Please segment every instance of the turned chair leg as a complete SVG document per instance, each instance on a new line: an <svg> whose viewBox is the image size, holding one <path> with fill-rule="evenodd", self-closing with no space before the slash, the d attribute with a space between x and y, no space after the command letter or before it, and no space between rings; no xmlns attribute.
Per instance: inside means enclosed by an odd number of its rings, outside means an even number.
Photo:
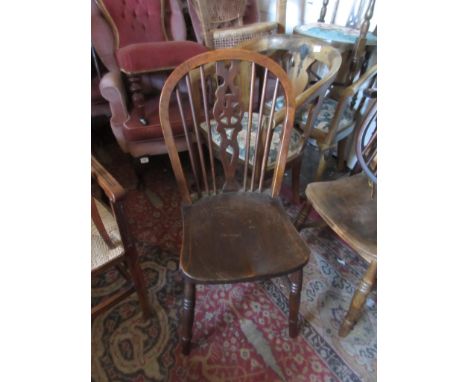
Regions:
<svg viewBox="0 0 468 382"><path fill-rule="evenodd" d="M194 316L195 302L196 293L195 284L187 278L184 282L184 295L183 306L182 329L182 353L187 356L190 352L190 348L192 335L192 329Z"/></svg>
<svg viewBox="0 0 468 382"><path fill-rule="evenodd" d="M141 157L137 158L133 158L132 160L133 162L133 166L137 180L137 186L136 184L137 189L141 191L145 189L146 185L145 186L144 173L144 167L143 169L144 164L149 162L149 158L147 157Z"/></svg>
<svg viewBox="0 0 468 382"><path fill-rule="evenodd" d="M128 268L134 284L143 314L143 318L146 319L150 318L152 315L152 311L149 303L147 291L143 273L141 268L138 263L138 259L135 253L134 255L130 255L127 262Z"/></svg>
<svg viewBox="0 0 468 382"><path fill-rule="evenodd" d="M292 177L291 182L292 180L292 200L294 204L299 204L300 200L299 199L300 175L302 161L302 158L295 159L291 169Z"/></svg>
<svg viewBox="0 0 468 382"><path fill-rule="evenodd" d="M311 211L312 207L312 206L308 200L306 200L301 208L294 221L294 225L299 232L302 228L307 219L307 218Z"/></svg>
<svg viewBox="0 0 468 382"><path fill-rule="evenodd" d="M339 332L339 336L344 337L348 335L353 328L360 316L365 302L375 283L376 279L377 266L377 262L373 261L369 266L365 274L359 283L357 287L350 305L350 307L340 327Z"/></svg>
<svg viewBox="0 0 468 382"><path fill-rule="evenodd" d="M297 336L299 332L298 323L298 317L300 304L300 300L302 285L302 278L303 272L302 268L291 275L291 281L289 301L289 335L292 339Z"/></svg>
<svg viewBox="0 0 468 382"><path fill-rule="evenodd" d="M338 142L337 149L337 154L338 160L337 169L340 173L345 171L346 163L346 159L345 157L347 144L348 140L346 139L342 139L342 140Z"/></svg>
<svg viewBox="0 0 468 382"><path fill-rule="evenodd" d="M322 151L320 154L320 159L316 172L315 176L314 181L319 181L322 177L326 169L327 165L325 157L325 155Z"/></svg>

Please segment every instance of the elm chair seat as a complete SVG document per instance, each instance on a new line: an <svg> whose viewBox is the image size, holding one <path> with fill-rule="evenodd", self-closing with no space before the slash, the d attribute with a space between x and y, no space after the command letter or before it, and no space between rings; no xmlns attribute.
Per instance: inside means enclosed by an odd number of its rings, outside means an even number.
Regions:
<svg viewBox="0 0 468 382"><path fill-rule="evenodd" d="M180 266L185 276L199 283L224 283L244 281L261 278L267 276L271 277L291 273L301 268L308 262L309 250L282 207L279 200L263 193L225 193L203 199L183 209L183 220L184 232Z"/></svg>
<svg viewBox="0 0 468 382"><path fill-rule="evenodd" d="M114 246L113 248L109 248L109 247L102 237L93 221L91 224L91 269L93 271L123 255L124 255L124 249L116 220L106 207L98 200L94 199L100 216L106 230Z"/></svg>
<svg viewBox="0 0 468 382"><path fill-rule="evenodd" d="M312 204L314 208L327 223L339 236L343 238L364 258L369 262L375 260L377 256L377 197L371 198L372 189L369 185L369 180L365 173L363 172L351 177L344 177L337 180L324 182L315 182L308 185L306 189L306 194L307 198Z"/></svg>

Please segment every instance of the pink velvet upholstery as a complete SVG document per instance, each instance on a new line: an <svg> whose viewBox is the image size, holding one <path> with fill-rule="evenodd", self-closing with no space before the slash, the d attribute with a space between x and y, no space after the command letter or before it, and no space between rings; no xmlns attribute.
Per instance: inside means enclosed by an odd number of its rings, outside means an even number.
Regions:
<svg viewBox="0 0 468 382"><path fill-rule="evenodd" d="M130 44L145 42L162 41L166 40L161 22L154 22L161 20L161 6L160 1L122 0L99 0L101 6L103 6L110 16L117 31L118 47L124 47Z"/></svg>
<svg viewBox="0 0 468 382"><path fill-rule="evenodd" d="M188 41L168 41L164 42L152 42L133 44L117 50L117 59L121 70L127 73L135 73L146 72L175 67L189 58L201 53L207 51L207 48L194 42Z"/></svg>
<svg viewBox="0 0 468 382"><path fill-rule="evenodd" d="M163 154L167 152L160 126L158 111L159 93L169 72L160 70L174 67L189 58L207 50L204 46L186 40L186 27L179 0L92 0L92 43L99 57L109 71L103 77L99 85L100 92L109 103L112 115L110 120L111 128L122 150L136 157ZM141 79L142 93L145 98L145 118L148 124L146 126L141 123L138 113L133 105L132 98L125 76L122 72L129 74L144 73L139 75ZM185 138L178 136L182 128L176 102L171 115L175 122L176 146L178 150L186 150ZM161 1L165 1L165 10L163 19L161 14ZM164 19L165 25L161 25ZM166 37L163 27L167 33Z"/></svg>

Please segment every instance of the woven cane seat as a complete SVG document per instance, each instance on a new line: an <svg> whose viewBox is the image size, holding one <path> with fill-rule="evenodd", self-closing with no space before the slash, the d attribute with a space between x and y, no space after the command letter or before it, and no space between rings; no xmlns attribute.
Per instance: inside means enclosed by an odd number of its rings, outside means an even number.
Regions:
<svg viewBox="0 0 468 382"><path fill-rule="evenodd" d="M124 250L117 224L112 214L102 203L95 199L96 205L104 226L114 246L113 249L109 247L100 234L93 221L91 224L91 267L92 271L123 255L124 254Z"/></svg>

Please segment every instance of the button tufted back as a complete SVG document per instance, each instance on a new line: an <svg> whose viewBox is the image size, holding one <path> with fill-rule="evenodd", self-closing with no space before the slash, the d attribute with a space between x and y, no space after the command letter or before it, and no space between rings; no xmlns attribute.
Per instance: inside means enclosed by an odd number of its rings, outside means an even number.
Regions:
<svg viewBox="0 0 468 382"><path fill-rule="evenodd" d="M116 47L121 48L133 43L166 41L167 40L164 28L163 17L164 8L161 0L98 0L99 5L112 27L116 40Z"/></svg>

